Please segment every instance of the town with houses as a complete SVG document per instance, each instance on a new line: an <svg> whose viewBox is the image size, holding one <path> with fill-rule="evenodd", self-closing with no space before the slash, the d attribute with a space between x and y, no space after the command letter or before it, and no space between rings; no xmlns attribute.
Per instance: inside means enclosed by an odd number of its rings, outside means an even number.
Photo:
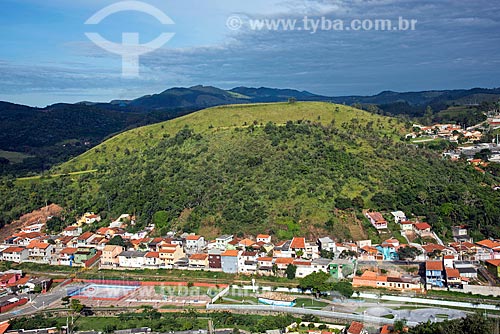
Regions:
<svg viewBox="0 0 500 334"><path fill-rule="evenodd" d="M379 244L373 244L371 240L336 241L334 236L323 236L311 241L299 236L289 240L274 240L272 236L265 234L240 238L230 235L221 235L213 240L208 240L202 235L184 233L179 235L173 232L164 237L153 237L154 225L134 234L126 232L127 224L133 224L134 217L127 214L122 215L108 226L93 231L82 232L82 227L100 221L100 216L93 213L87 213L76 223L67 227L58 235L47 235L44 231L44 224L38 223L27 226L5 239L0 249L0 260L17 263L28 262L51 265L88 268L97 266L103 269L123 270L144 268L153 269L175 269L217 271L232 274L255 275L274 275L283 276L289 264L296 266L296 277L301 278L318 271L323 271L338 279L351 279L354 287L368 287L421 292L428 289L459 288L469 285L494 284L500 276L500 240L472 240L465 225L453 227L453 242L444 244L434 232L428 223L408 220L404 212L398 211L389 214L399 228L405 243L392 236ZM422 275L405 273L404 270L390 272L377 270L378 263L393 263L397 266L418 263L423 266ZM365 215L373 227L382 233L388 229L387 215L376 212L366 211ZM26 283L18 273L6 273L0 280L3 287ZM407 247L414 249L412 257L400 258L401 250ZM118 237L124 241L125 245L109 244ZM359 275L360 269L372 266L372 270L365 270ZM477 279L479 271L486 281ZM422 245L416 240L426 240Z"/></svg>
<svg viewBox="0 0 500 334"><path fill-rule="evenodd" d="M334 235L320 235L313 238L298 235L289 240L280 240L264 231L260 234L241 236L226 234L215 237L172 231L160 237L153 224L136 233L134 214L122 214L103 227L101 216L93 212L86 213L57 234L48 234L46 224L53 217L47 214L43 219L32 218L0 241L0 260L12 264L27 263L74 268L71 272L84 271L91 269L121 271L172 269L188 271L202 271L247 276L253 278L270 276L300 280L318 272L326 273L330 279L337 282L348 282L357 293L391 294L425 298L430 291L458 292L476 296L500 297L500 239L473 240L466 225L452 227L453 240L441 240L430 224L402 211L382 212L362 210L366 225L379 236L377 243L372 240L340 240ZM467 128L451 124L436 124L431 126L413 125L414 131L406 136L415 143L437 140L446 140L457 145L443 153L444 157L451 160L466 159L478 172L485 173L484 168L491 162L500 162L500 148L498 136L490 143L480 143L483 135L478 126ZM55 281L48 275L35 276L13 267L0 273L0 315L29 305L32 295L48 293ZM332 333L363 334L371 333L362 321L352 321L349 326L329 325L329 331L308 331L312 334L328 334ZM296 306L296 297L286 294L267 292L258 298L259 303L277 306ZM398 333L390 323L377 329L376 333ZM489 128L500 127L500 119L488 119ZM215 300L206 297L188 303L211 303ZM186 301L172 300L173 305L185 307ZM0 323L0 334L9 327L7 323ZM67 281L72 283L77 274L68 274ZM487 159L477 157L484 152L488 152ZM286 330L294 334L296 329L292 326ZM152 301L135 299L136 303ZM8 334L22 334L18 330ZM426 316L413 324L421 323ZM131 334L118 331L114 334ZM111 305L121 299L112 300ZM59 332L53 328L47 331ZM282 288L289 293L293 290ZM156 289L151 295L157 295ZM151 332L145 329L144 334Z"/></svg>
<svg viewBox="0 0 500 334"><path fill-rule="evenodd" d="M334 236L325 235L313 240L298 236L288 240L275 240L272 235L262 234L240 238L230 235L221 235L212 240L193 233L170 233L163 237L154 237L155 229L152 225L137 233L127 233L127 227L134 224L134 216L124 213L106 227L91 228L102 220L98 214L86 213L80 219L57 235L45 234L45 222L35 222L27 225L4 240L0 248L0 260L12 263L30 263L73 267L82 269L93 268L117 270L160 269L200 270L244 275L285 277L289 266L295 266L295 277L299 279L316 272L324 272L337 281L350 281L354 289L389 291L423 296L430 290L472 291L476 294L491 295L491 291L500 279L500 240L472 240L466 226L454 226L453 231L453 241L445 244L434 232L428 223L408 219L403 211L385 213L364 211L365 218L379 234L391 236L379 244L375 244L370 240L337 241ZM50 277L34 277L24 274L21 270L11 269L0 274L0 314L27 304L29 299L26 294L47 292L53 283ZM366 333L361 322L353 321L350 327L344 329L345 333ZM399 239L389 234L388 225L397 226ZM123 244L114 244L116 240L121 240ZM277 298L281 304L284 297ZM404 252L407 247L413 252ZM415 268L409 272L408 266Z"/></svg>

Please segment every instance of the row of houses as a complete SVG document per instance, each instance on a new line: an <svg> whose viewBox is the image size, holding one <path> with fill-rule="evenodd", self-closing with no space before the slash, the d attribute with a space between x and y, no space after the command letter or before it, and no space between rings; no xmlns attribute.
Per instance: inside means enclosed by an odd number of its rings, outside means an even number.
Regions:
<svg viewBox="0 0 500 334"><path fill-rule="evenodd" d="M372 244L371 240L360 240L353 242L338 242L326 235L310 242L303 237L273 243L272 237L264 233L254 237L240 238L230 235L222 235L212 240L206 240L204 236L185 233L178 235L170 232L166 237L148 237L155 229L151 226L137 233L128 233L126 227L134 223L134 216L122 215L108 226L91 231L83 232L85 224L93 224L101 219L98 215L90 213L85 215L75 224L64 229L59 235L50 236L41 231L21 231L7 238L0 248L0 260L15 262L32 262L68 266L89 266L99 262L102 268L121 269L148 268L177 268L193 270L209 270L243 274L282 275L290 265L296 266L296 277L302 277L317 271L324 271L339 279L352 276L356 261L398 261L401 248L410 246L391 237L378 244ZM460 286L477 277L477 265L472 265L470 261L486 261L500 258L500 240L484 240L474 243L465 226L453 227L454 242L445 246L433 232L429 223L408 220L404 212L396 211L391 213L403 236L412 241L410 236L415 235L428 242L421 245L414 242L410 244L422 252L413 260L428 263L429 269L422 281L426 287ZM385 275L367 273L355 278L356 284L415 290L420 289L415 277L395 274ZM377 230L387 228L388 222L381 213L366 211L365 216ZM120 245L109 243L117 236L124 242ZM437 243L430 243L429 239L434 239ZM442 269L437 263L442 263Z"/></svg>

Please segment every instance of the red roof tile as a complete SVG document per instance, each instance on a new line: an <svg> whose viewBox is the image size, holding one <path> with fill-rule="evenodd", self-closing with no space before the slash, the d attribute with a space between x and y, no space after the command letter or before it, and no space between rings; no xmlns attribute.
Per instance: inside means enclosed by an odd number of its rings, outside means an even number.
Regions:
<svg viewBox="0 0 500 334"><path fill-rule="evenodd" d="M192 254L189 258L189 260L203 260L207 259L208 255L209 254L198 253L200 254Z"/></svg>
<svg viewBox="0 0 500 334"><path fill-rule="evenodd" d="M491 265L496 267L500 266L500 259L492 259L490 260L486 260L485 262Z"/></svg>
<svg viewBox="0 0 500 334"><path fill-rule="evenodd" d="M290 248L295 249L305 249L305 238L293 238L291 243Z"/></svg>
<svg viewBox="0 0 500 334"><path fill-rule="evenodd" d="M494 248L500 247L500 243L487 239L483 240L475 243L481 246L484 247L491 249L495 249Z"/></svg>
<svg viewBox="0 0 500 334"><path fill-rule="evenodd" d="M364 325L363 324L359 322L353 321L350 326L348 330L348 333L351 334L360 334L362 331L364 327Z"/></svg>
<svg viewBox="0 0 500 334"><path fill-rule="evenodd" d="M159 252L150 252L146 253L145 257L148 258L159 258Z"/></svg>
<svg viewBox="0 0 500 334"><path fill-rule="evenodd" d="M21 247L9 247L2 252L4 253L16 253L21 252L25 249Z"/></svg>
<svg viewBox="0 0 500 334"><path fill-rule="evenodd" d="M425 223L418 223L414 224L414 226L417 230L422 231L422 230L431 229L431 226L427 223L423 222Z"/></svg>
<svg viewBox="0 0 500 334"><path fill-rule="evenodd" d="M458 269L446 268L446 277L451 278L456 278L460 277L460 273Z"/></svg>
<svg viewBox="0 0 500 334"><path fill-rule="evenodd" d="M442 272L443 268L443 265L441 261L426 261L426 270L433 270L437 271L441 270Z"/></svg>
<svg viewBox="0 0 500 334"><path fill-rule="evenodd" d="M223 256L237 257L239 252L238 250L226 250L225 252L220 255Z"/></svg>
<svg viewBox="0 0 500 334"><path fill-rule="evenodd" d="M277 264L289 264L293 263L294 259L292 258L277 258L275 262Z"/></svg>

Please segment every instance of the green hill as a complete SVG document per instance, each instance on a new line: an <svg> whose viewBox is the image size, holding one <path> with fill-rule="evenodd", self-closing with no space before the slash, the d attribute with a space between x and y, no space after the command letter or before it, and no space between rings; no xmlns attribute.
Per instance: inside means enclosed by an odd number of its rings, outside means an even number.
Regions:
<svg viewBox="0 0 500 334"><path fill-rule="evenodd" d="M466 223L484 234L500 236L500 229L495 225L500 216L499 196L490 188L495 182L492 176L479 173L465 163L444 161L435 153L399 141L406 126L395 119L372 114L346 106L315 102L237 105L211 108L166 122L135 129L116 136L52 171L57 177L44 176L40 179L12 182L5 179L1 185L0 209L8 219L48 201L57 203L76 213L91 210L115 217L124 212L135 213L138 217L137 229L153 221L162 233L172 228L214 235L221 233L240 234L266 232L285 239L298 234L316 235L327 232L342 238L351 238L350 220L357 215L339 213L335 208L354 210L359 218L362 208L385 209L400 209L427 217L437 230L446 234L452 224Z"/></svg>

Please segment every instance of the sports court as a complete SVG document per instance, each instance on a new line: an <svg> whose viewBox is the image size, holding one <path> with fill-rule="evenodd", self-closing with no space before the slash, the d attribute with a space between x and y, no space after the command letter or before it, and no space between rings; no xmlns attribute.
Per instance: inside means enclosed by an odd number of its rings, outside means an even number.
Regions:
<svg viewBox="0 0 500 334"><path fill-rule="evenodd" d="M201 307L206 305L219 290L218 288L196 287L187 287L186 284L154 284L142 282L128 282L122 285L118 283L108 281L104 282L95 281L89 282L83 282L70 284L67 288L67 295L73 298L82 299L82 303L88 306L106 307L107 306L124 306L128 307L136 305L150 305L156 307L161 307L165 305Z"/></svg>
<svg viewBox="0 0 500 334"><path fill-rule="evenodd" d="M123 298L140 288L140 286L111 285L101 284L94 284L93 283L80 287L78 287L68 291L68 295L72 297L88 299L103 300L118 300Z"/></svg>

